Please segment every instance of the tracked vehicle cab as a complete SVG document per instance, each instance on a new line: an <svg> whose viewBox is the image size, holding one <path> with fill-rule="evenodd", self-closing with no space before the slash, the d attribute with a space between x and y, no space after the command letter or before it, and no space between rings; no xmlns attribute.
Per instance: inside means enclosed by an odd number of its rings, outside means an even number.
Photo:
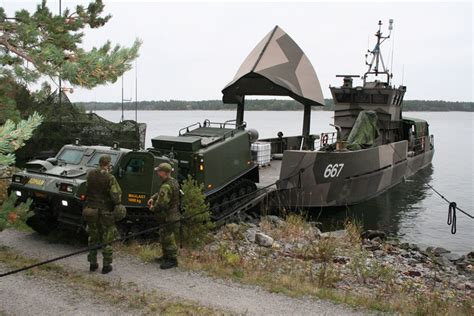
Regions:
<svg viewBox="0 0 474 316"><path fill-rule="evenodd" d="M46 234L53 230L59 225L67 225L76 229L82 227L82 208L86 199L85 192L85 184L88 171L97 167L100 157L106 153L112 157L111 166L114 173L118 170L118 162L131 150L120 148L116 142L113 147L101 146L82 146L77 139L75 143L63 146L55 157L48 158L44 160L34 160L26 163L25 169L16 173L12 177L12 182L8 190L16 195L19 202L24 202L28 199L32 200L31 209L35 214L27 222L32 228L41 233Z"/></svg>

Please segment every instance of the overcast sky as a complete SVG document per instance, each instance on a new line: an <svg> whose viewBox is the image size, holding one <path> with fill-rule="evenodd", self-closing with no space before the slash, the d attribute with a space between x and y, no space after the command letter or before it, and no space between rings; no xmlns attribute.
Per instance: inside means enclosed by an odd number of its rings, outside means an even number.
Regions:
<svg viewBox="0 0 474 316"><path fill-rule="evenodd" d="M282 27L300 46L313 64L319 78L325 97L330 97L328 85L340 85L340 78L335 78L335 74L362 74L366 69L364 61L368 38L372 49L379 18L385 23L385 31L389 17L394 19L394 55L393 68L395 85L403 82L407 87L406 99L418 99L464 101L473 101L473 2L422 2L418 3L406 2L377 4L373 2L350 3L320 2L316 3L278 2L194 3L135 1L104 1L106 5L105 11L114 15L104 28L86 31L84 47L99 45L108 39L115 43L130 45L136 37L144 41L138 61L138 100L189 100L220 99L222 89L233 77L241 63L258 42L276 25ZM121 85L120 80L114 84L99 87L92 90L78 89L70 96L72 101L121 101ZM10 13L20 8L33 9L39 1L22 1L0 0L0 4ZM125 98L134 97L134 69L125 75ZM392 42L387 42L383 48L386 62L390 60ZM48 4L53 8L57 8L58 0L49 0ZM63 7L80 2L63 0Z"/></svg>

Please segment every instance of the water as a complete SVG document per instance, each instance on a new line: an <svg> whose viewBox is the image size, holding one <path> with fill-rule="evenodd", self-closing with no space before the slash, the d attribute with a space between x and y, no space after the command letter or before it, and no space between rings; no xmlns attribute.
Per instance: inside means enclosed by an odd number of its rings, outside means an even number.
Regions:
<svg viewBox="0 0 474 316"><path fill-rule="evenodd" d="M405 241L444 247L454 252L463 254L474 250L474 221L458 212L457 217L457 233L452 235L446 223L448 205L427 187L427 183L434 187L449 199L457 202L458 206L472 214L474 213L473 159L474 155L473 129L474 113L458 112L408 112L407 116L426 119L430 125L430 133L435 135L435 153L432 165L406 181L376 198L348 209L323 209L319 217L327 228L338 228L347 217L360 219L366 229L380 229L390 232ZM151 146L150 138L159 135L176 135L180 128L205 119L219 122L235 118L233 111L145 111L137 113L139 121L147 123L147 146ZM287 136L301 134L303 112L290 111L274 112L250 111L245 113L245 119L249 128L258 129L261 138L276 137L279 130ZM333 112L313 111L311 132L315 134L333 130L329 125L333 120ZM97 113L112 121L120 121L121 111L98 111ZM134 119L134 112L125 112L125 119Z"/></svg>

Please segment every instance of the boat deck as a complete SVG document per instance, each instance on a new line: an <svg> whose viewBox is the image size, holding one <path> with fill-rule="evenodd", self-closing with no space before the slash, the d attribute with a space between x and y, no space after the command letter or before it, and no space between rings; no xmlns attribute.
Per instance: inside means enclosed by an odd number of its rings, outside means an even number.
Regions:
<svg viewBox="0 0 474 316"><path fill-rule="evenodd" d="M265 166L259 166L260 181L257 186L259 188L267 186L274 183L279 179L282 160L272 160L269 165Z"/></svg>

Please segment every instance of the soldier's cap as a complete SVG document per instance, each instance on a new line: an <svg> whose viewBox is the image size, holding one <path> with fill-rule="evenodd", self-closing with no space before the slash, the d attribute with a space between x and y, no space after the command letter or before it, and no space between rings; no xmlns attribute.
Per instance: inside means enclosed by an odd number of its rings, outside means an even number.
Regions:
<svg viewBox="0 0 474 316"><path fill-rule="evenodd" d="M159 166L155 168L155 171L159 171L170 172L173 170L172 166L168 163L163 163L159 164Z"/></svg>
<svg viewBox="0 0 474 316"><path fill-rule="evenodd" d="M99 160L99 164L101 165L105 165L110 163L111 161L111 156L107 154L105 154L101 156Z"/></svg>

